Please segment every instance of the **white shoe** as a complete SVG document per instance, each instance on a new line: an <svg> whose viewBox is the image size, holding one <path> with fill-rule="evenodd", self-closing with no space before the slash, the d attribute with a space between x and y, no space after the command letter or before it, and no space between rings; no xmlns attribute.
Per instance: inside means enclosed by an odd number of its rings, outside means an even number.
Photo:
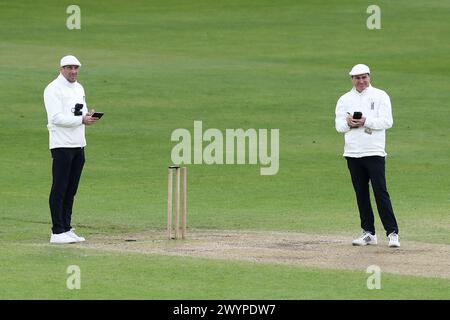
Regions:
<svg viewBox="0 0 450 320"><path fill-rule="evenodd" d="M61 233L59 234L52 234L50 239L50 243L57 244L65 244L74 243L77 241L72 237L71 237L65 233Z"/></svg>
<svg viewBox="0 0 450 320"><path fill-rule="evenodd" d="M397 233L393 232L388 235L389 243L389 247L400 247L399 237Z"/></svg>
<svg viewBox="0 0 450 320"><path fill-rule="evenodd" d="M377 237L376 235L372 235L370 232L364 231L363 230L363 235L358 238L354 240L353 240L352 244L355 246L376 245L377 243Z"/></svg>
<svg viewBox="0 0 450 320"><path fill-rule="evenodd" d="M65 233L66 234L76 240L76 242L81 242L85 241L85 238L83 237L81 237L75 234L75 229L72 228L71 230Z"/></svg>

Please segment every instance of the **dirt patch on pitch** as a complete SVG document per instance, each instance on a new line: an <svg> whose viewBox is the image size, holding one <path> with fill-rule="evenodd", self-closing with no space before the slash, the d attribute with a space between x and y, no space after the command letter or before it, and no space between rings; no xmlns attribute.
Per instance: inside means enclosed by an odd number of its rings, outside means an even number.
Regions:
<svg viewBox="0 0 450 320"><path fill-rule="evenodd" d="M375 246L355 247L351 245L352 238L340 235L317 235L289 232L245 231L215 230L189 230L186 240L165 240L166 232L158 231L151 231L135 234L127 234L120 236L90 236L87 242L74 245L79 247L112 251L131 252L146 254L156 254L247 261L258 263L269 263L306 266L333 269L344 269L365 271L369 265L378 265L383 272L406 275L446 278L450 278L450 245L421 243L417 242L403 241L401 248L387 248L387 239L379 239L379 244Z"/></svg>

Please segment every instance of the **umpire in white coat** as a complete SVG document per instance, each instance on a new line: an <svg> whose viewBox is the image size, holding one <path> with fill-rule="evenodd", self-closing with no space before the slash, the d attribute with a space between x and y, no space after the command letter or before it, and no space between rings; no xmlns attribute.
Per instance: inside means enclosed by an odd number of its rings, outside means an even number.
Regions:
<svg viewBox="0 0 450 320"><path fill-rule="evenodd" d="M345 134L344 158L346 158L357 200L363 234L353 241L353 245L360 245L377 244L374 222L374 216L370 200L369 183L371 183L374 194L379 215L389 240L389 247L399 247L398 227L386 185L385 170L385 130L392 128L393 122L390 98L385 91L370 86L370 70L368 66L359 63L353 67L349 74L352 80L353 88L338 100L335 113L335 125L338 132Z"/></svg>
<svg viewBox="0 0 450 320"><path fill-rule="evenodd" d="M52 222L52 232L49 243L70 243L86 241L83 237L76 235L71 225L72 211L74 199L78 186L85 160L84 149L86 145L85 132L85 126L95 123L98 119L91 116L93 112L88 112L84 89L77 81L78 72L81 64L77 58L69 55L62 58L60 62L59 76L46 87L44 93L44 101L48 119L49 145L53 161L52 166L52 185L49 200Z"/></svg>

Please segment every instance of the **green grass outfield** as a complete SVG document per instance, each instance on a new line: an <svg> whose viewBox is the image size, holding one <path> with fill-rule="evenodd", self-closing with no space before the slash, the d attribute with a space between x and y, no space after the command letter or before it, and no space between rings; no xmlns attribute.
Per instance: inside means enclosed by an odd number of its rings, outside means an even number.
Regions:
<svg viewBox="0 0 450 320"><path fill-rule="evenodd" d="M373 85L389 92L393 104L394 126L387 134L387 169L388 187L400 226L401 240L450 244L450 119L448 109L450 80L449 1L377 1L382 13L382 30L366 29L368 1L305 1L233 0L219 4L215 1L80 1L82 30L68 31L65 25L67 1L4 1L0 1L0 181L0 298L136 298L141 299L204 298L295 299L412 298L450 299L450 280L384 275L383 289L376 292L365 289L366 272L355 272L170 257L153 255L119 254L47 246L50 229L48 202L51 163L42 94L46 85L56 77L59 57L74 53L83 63L78 80L84 85L89 105L106 114L99 124L87 129L86 163L74 209L74 225L85 237L165 228L167 166L170 162L172 130L179 128L193 129L194 119L203 121L203 128L280 128L280 170L276 176L260 176L259 165L189 165L189 225L196 228L274 230L354 235L359 232L358 216L350 179L342 155L343 137L334 130L334 108L338 97L350 89L349 70L356 63L367 63L372 69ZM76 293L65 288L66 265L77 264L82 268L83 288ZM182 264L194 271L182 275ZM377 218L378 233L384 234Z"/></svg>
<svg viewBox="0 0 450 320"><path fill-rule="evenodd" d="M447 299L450 288L450 282L437 279L381 274L381 290L368 290L366 284L368 275L364 272L353 272L338 270L326 270L236 262L229 262L201 259L133 254L125 254L121 255L84 250L66 249L59 247L39 247L14 244L10 247L0 249L2 255L14 256L14 260L9 258L2 266L2 298L15 299L95 299L103 298L120 299L282 299ZM81 271L81 290L68 290L66 286L67 276L66 270L69 265L78 265Z"/></svg>

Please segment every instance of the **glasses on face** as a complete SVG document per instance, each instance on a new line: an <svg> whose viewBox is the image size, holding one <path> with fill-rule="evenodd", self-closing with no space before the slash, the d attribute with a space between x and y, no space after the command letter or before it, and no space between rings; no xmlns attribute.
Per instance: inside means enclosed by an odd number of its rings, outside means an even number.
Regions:
<svg viewBox="0 0 450 320"><path fill-rule="evenodd" d="M364 80L368 78L368 75L363 75L361 76L353 76L354 79L359 80Z"/></svg>

